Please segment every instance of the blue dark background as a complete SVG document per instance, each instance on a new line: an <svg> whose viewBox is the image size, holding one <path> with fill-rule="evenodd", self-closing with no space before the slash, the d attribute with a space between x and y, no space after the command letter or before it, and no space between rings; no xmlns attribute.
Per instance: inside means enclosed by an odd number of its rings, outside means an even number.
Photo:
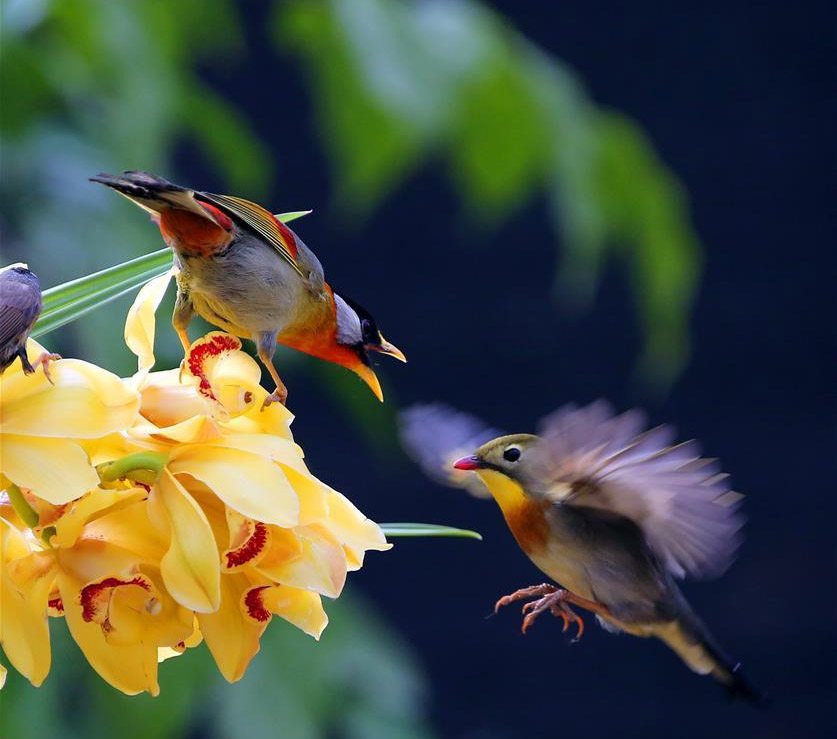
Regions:
<svg viewBox="0 0 837 739"><path fill-rule="evenodd" d="M409 365L378 364L388 403L382 410L361 384L284 354L277 359L297 418L293 427L314 472L343 492L374 520L441 522L479 530L485 540L401 539L387 555L371 554L348 588L363 595L411 648L426 685L424 708L434 735L459 739L522 737L832 737L837 731L835 672L835 401L835 157L837 26L833 3L486 2L540 50L565 62L599 107L618 110L636 121L683 186L704 258L689 326L692 354L671 385L639 378L636 364L645 340L625 255L609 255L590 307L569 310L556 292L556 267L565 252L545 196L533 196L496 225L466 211L441 155L428 157L362 218L352 218L335 202L335 166L327 151L340 132L318 109L310 65L293 44L276 44L274 15L283 3L251 2L236 6L242 31L237 52L217 51L201 29L175 53L124 38L141 27L116 21L129 10L101 0L71 0L33 22L31 13L11 26L36 54L7 56L23 87L5 90L9 128L19 107L75 132L76 139L51 138L54 129L27 124L42 139L6 150L2 223L17 240L4 245L10 259L27 258L49 285L159 247L157 236L127 204L111 205L108 193L94 193L96 212L119 231L103 231L96 216L80 220L83 178L97 170L147 168L201 189L239 193L282 212L311 206L315 212L293 226L324 262L329 282L373 311L385 335L408 354ZM717 582L685 583L684 592L719 640L776 702L767 712L729 702L712 680L692 674L660 643L606 633L590 621L582 642L572 645L557 621L543 616L525 637L514 609L489 617L497 597L544 578L517 548L494 504L430 483L396 446L392 411L420 401L446 401L509 431L532 431L539 417L568 401L582 403L606 397L620 410L642 405L653 423L674 422L682 438L700 438L706 455L719 457L746 500L746 538L737 563ZM188 57L194 79L238 111L276 169L272 182L232 178L205 150L214 132L180 123L166 152L155 127L178 101L169 88L122 85L110 76L121 68L153 74ZM37 66L64 43L95 36L98 28L109 58L92 66L93 93L82 94L77 69L57 53L49 74L57 91L43 93ZM61 351L102 358L101 324L79 322L79 333L63 333ZM225 32L220 2L192 7L195 28ZM128 111L121 130L95 117L99 108ZM202 713L185 736L212 736L212 722ZM158 352L176 363L177 339L166 335ZM82 247L55 249L72 232L88 234ZM274 687L251 682L248 688L269 706ZM151 1L150 28L174 7ZM54 230L45 227L57 202L68 205ZM339 723L327 733L300 736L372 736L345 731ZM111 352L129 373L131 359L122 347ZM223 142L224 157L236 159L236 138ZM102 234L125 233L125 248ZM61 180L58 167L79 169ZM354 681L381 680L362 671ZM82 29L64 38L55 28Z"/></svg>

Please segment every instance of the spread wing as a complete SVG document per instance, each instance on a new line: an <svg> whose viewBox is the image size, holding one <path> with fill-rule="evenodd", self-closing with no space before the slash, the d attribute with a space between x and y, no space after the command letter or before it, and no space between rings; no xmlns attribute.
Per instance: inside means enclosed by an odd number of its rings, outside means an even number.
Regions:
<svg viewBox="0 0 837 739"><path fill-rule="evenodd" d="M722 573L731 563L739 542L739 533L743 521L736 511L741 496L730 491L726 478L715 460L701 459L699 447L693 440L673 446L674 432L670 427L663 426L643 432L645 421L642 412L631 411L616 417L606 403L600 401L583 408L565 407L543 420L540 435L542 442L537 448L538 473L548 493L565 505L598 508L624 516L639 526L652 550L675 576L711 577Z"/></svg>
<svg viewBox="0 0 837 739"><path fill-rule="evenodd" d="M490 497L489 491L474 472L454 469L452 465L456 459L471 454L485 442L502 435L500 431L491 428L477 418L440 403L412 406L399 414L399 433L402 446L410 457L417 462L427 476L443 485L463 488L473 495L486 498Z"/></svg>
<svg viewBox="0 0 837 739"><path fill-rule="evenodd" d="M256 232L280 254L294 269L306 281L308 277L299 262L298 257L299 252L296 238L292 231L267 210L256 204L246 200L232 196L200 192L199 196L220 208L228 214L243 223L250 229Z"/></svg>
<svg viewBox="0 0 837 739"><path fill-rule="evenodd" d="M22 281L7 278L0 281L0 345L5 345L30 329L41 312L42 304L41 294L36 286Z"/></svg>

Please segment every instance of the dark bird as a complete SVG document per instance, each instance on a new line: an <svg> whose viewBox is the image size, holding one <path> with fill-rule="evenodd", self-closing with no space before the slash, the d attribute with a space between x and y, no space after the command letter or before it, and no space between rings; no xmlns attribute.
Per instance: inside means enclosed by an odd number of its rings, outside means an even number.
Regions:
<svg viewBox="0 0 837 739"><path fill-rule="evenodd" d="M190 190L143 171L128 171L119 176L100 174L90 179L114 189L151 214L166 244L174 251L177 268L177 298L172 321L186 351L190 345L186 329L195 313L227 332L256 342L258 356L270 373L277 387L264 403L287 399L287 390L272 362L277 342L352 370L365 381L379 400L383 400L380 384L370 365L369 352L380 352L406 362L403 352L385 340L371 314L349 298L334 291L325 280L323 269L317 257L290 228L261 206L240 198Z"/></svg>
<svg viewBox="0 0 837 739"><path fill-rule="evenodd" d="M42 310L42 297L38 278L24 263L16 263L3 268L0 272L0 375L19 357L25 374L31 374L41 365L45 376L51 382L48 365L51 360L60 359L60 355L44 352L31 364L26 352L26 344L32 329Z"/></svg>
<svg viewBox="0 0 837 739"><path fill-rule="evenodd" d="M455 469L476 475L494 498L519 546L542 572L555 581L522 589L497 601L495 610L514 601L536 599L524 604L523 632L546 610L563 620L564 630L574 622L581 637L584 626L573 605L592 611L605 629L661 639L695 672L711 675L732 694L761 705L765 698L744 679L739 666L725 655L686 601L675 578L719 576L730 564L737 548L742 520L736 510L741 496L731 491L715 460L702 459L695 441L673 444L674 432L666 425L646 431L643 413L635 410L615 417L607 404L601 401L582 408L568 406L543 419L539 435L518 434L493 438L453 463ZM463 422L463 415L441 405L415 408L402 416L402 437L409 452L426 468L451 464L437 440L443 439L458 449L466 438L456 439L458 428L468 439L475 436L474 420Z"/></svg>

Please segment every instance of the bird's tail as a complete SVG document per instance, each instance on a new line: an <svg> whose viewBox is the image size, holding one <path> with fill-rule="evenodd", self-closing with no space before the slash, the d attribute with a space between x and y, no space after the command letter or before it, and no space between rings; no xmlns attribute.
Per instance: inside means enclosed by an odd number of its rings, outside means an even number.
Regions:
<svg viewBox="0 0 837 739"><path fill-rule="evenodd" d="M656 635L678 654L691 669L701 674L709 674L722 685L731 698L743 700L755 706L764 708L770 704L770 700L766 694L754 686L743 674L740 663L733 662L715 642L707 630L694 614L688 612L686 616L666 624L655 631Z"/></svg>
<svg viewBox="0 0 837 739"><path fill-rule="evenodd" d="M215 223L212 216L195 200L194 191L174 184L158 176L142 171L125 171L121 175L99 174L90 178L91 181L103 184L115 190L153 215L159 214L164 210L172 207L189 211Z"/></svg>

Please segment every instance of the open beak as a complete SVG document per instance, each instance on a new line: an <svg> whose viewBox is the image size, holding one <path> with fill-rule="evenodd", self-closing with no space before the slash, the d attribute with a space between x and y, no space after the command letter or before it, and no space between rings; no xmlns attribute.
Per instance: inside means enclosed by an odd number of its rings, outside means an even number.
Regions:
<svg viewBox="0 0 837 739"><path fill-rule="evenodd" d="M356 373L369 387L380 402L384 401L382 389L379 381L377 377L370 367L359 363L359 366L352 368Z"/></svg>
<svg viewBox="0 0 837 739"><path fill-rule="evenodd" d="M367 349L391 356L405 363L407 362L407 359L403 352L394 345L386 341L382 336L379 345L368 344Z"/></svg>
<svg viewBox="0 0 837 739"><path fill-rule="evenodd" d="M461 470L475 470L483 468L484 466L481 459L475 455L471 455L469 456L463 457L457 460L453 464L453 468Z"/></svg>

